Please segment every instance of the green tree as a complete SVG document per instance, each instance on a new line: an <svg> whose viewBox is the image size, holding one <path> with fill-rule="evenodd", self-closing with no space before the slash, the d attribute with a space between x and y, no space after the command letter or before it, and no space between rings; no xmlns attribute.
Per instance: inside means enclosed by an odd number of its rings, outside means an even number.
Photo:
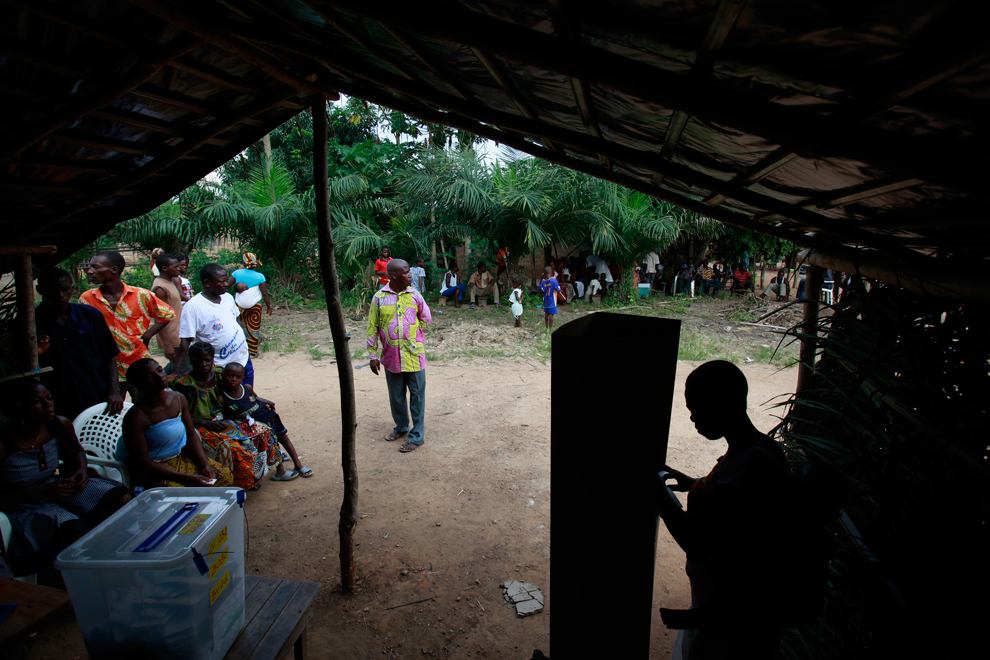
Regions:
<svg viewBox="0 0 990 660"><path fill-rule="evenodd" d="M150 212L117 225L107 236L110 241L126 245L149 255L156 246L171 254L185 254L202 247L214 240L229 233L229 227L219 219L207 217L203 212L204 207L216 200L216 185L201 180Z"/></svg>

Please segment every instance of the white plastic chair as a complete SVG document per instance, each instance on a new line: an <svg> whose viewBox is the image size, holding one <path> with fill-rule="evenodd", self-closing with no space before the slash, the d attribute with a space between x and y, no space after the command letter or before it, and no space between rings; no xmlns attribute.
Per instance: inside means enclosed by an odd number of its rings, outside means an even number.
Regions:
<svg viewBox="0 0 990 660"><path fill-rule="evenodd" d="M115 416L103 414L107 404L99 403L81 412L72 423L76 434L83 447L89 455L87 459L89 465L108 478L118 481L131 488L130 476L123 463L114 459L116 447L122 433L123 417L133 404L129 402L124 402L122 412Z"/></svg>
<svg viewBox="0 0 990 660"><path fill-rule="evenodd" d="M826 280L823 287L821 291L821 295L822 301L829 305L834 305L833 288L834 290L834 281L828 281Z"/></svg>

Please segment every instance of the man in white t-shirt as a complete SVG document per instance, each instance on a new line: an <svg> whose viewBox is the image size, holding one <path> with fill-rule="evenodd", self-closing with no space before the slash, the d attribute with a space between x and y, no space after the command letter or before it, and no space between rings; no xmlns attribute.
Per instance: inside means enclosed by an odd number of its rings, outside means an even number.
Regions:
<svg viewBox="0 0 990 660"><path fill-rule="evenodd" d="M245 367L244 383L254 386L254 371L245 335L237 321L240 311L231 295L227 293L229 278L225 269L217 264L209 263L200 270L202 292L196 295L184 305L180 325L181 352L184 356L193 341L204 341L213 346L215 352L214 365L222 368L230 362L236 362Z"/></svg>
<svg viewBox="0 0 990 660"><path fill-rule="evenodd" d="M657 274L657 266L659 263L659 257L655 251L651 251L644 256L643 263L645 268L644 273L644 282L652 284Z"/></svg>

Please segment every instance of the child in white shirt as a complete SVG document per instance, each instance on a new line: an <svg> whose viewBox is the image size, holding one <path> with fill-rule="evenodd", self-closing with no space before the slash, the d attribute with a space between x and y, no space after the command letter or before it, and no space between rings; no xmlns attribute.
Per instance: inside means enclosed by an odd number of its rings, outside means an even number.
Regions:
<svg viewBox="0 0 990 660"><path fill-rule="evenodd" d="M524 294L521 285L521 281L519 277L514 277L510 280L514 288L509 297L509 301L511 304L511 310L515 318L515 327L520 327L520 320L523 310L522 302Z"/></svg>

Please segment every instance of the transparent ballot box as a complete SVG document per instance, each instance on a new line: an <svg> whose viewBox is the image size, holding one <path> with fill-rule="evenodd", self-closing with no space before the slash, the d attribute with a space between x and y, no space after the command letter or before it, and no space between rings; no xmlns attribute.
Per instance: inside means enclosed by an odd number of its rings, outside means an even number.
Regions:
<svg viewBox="0 0 990 660"><path fill-rule="evenodd" d="M91 658L110 658L220 660L245 626L243 490L234 488L162 488L145 491L95 529L60 553L54 566L61 572Z"/></svg>

